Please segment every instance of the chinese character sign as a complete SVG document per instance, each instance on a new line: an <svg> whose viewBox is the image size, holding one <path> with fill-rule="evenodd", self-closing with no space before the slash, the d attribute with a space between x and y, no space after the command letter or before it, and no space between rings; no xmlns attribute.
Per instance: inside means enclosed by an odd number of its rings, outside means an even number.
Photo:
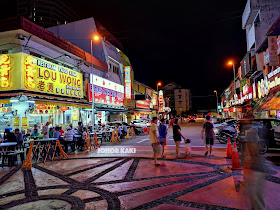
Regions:
<svg viewBox="0 0 280 210"><path fill-rule="evenodd" d="M0 85L2 88L6 88L10 87L10 79L11 63L11 59L10 55L5 55L5 54L0 56Z"/></svg>
<svg viewBox="0 0 280 210"><path fill-rule="evenodd" d="M122 106L124 106L124 93L119 92L107 89L103 87L101 87L94 85L94 102L97 103L109 105ZM89 84L88 87L88 101L91 102L92 102L92 84Z"/></svg>
<svg viewBox="0 0 280 210"><path fill-rule="evenodd" d="M278 62L277 49L277 37L275 36L268 36L268 40L269 56L269 61L270 59L269 65L272 66L276 66L280 63Z"/></svg>
<svg viewBox="0 0 280 210"><path fill-rule="evenodd" d="M163 92L161 89L159 92L159 112L164 112L164 105L163 96Z"/></svg>
<svg viewBox="0 0 280 210"><path fill-rule="evenodd" d="M131 99L131 91L132 93L131 86L131 68L130 66L126 66L125 69L125 95L126 99Z"/></svg>

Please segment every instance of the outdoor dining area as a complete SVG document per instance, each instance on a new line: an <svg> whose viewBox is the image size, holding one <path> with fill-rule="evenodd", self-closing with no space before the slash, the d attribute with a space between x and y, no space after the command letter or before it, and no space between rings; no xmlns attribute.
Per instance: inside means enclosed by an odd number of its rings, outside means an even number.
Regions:
<svg viewBox="0 0 280 210"><path fill-rule="evenodd" d="M5 132L2 136L0 133L0 166L3 167L7 166L9 167L21 164L23 164L23 167L28 167L33 164L44 163L47 161L52 161L59 158L68 158L69 154L83 151L88 149L92 150L107 142L110 143L116 143L116 140L121 142L121 139L126 139L136 135L137 131L143 133L145 129L138 130L137 126L133 126L119 123L107 125L108 126L100 125L96 126L94 130L90 127L83 126L80 122L76 130L69 126L66 127L65 131L58 127L53 128L49 126L48 121L45 126L40 130L36 125L27 133L20 132L19 129L15 129L14 132L9 129L5 129Z"/></svg>

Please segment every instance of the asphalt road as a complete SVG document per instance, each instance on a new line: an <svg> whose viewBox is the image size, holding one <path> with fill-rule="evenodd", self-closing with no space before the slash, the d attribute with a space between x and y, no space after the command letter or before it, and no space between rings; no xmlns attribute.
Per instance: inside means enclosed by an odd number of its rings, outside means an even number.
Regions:
<svg viewBox="0 0 280 210"><path fill-rule="evenodd" d="M194 146L199 147L203 147L204 143L201 139L201 134L202 126L203 122L199 122L193 123L195 122L191 123L184 123L180 125L182 134L187 138L191 140L191 145ZM116 144L127 146L149 146L150 144L150 138L148 134L142 134L140 135L132 138L128 140L125 139L121 142L120 142ZM172 127L169 127L167 137L167 146L175 146L175 143L173 139L173 134ZM220 144L216 139L215 146L215 147L224 148L226 148L226 144ZM182 140L181 144L183 147L184 143L183 140ZM106 142L105 145L107 144Z"/></svg>

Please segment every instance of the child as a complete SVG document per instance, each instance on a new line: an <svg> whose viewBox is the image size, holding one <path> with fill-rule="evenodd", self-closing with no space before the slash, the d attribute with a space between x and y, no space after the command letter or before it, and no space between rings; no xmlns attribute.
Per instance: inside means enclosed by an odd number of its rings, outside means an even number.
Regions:
<svg viewBox="0 0 280 210"><path fill-rule="evenodd" d="M191 156L191 140L190 139L186 139L185 142L185 156L189 155L190 158Z"/></svg>
<svg viewBox="0 0 280 210"><path fill-rule="evenodd" d="M87 139L87 130L84 126L82 129L83 134L82 132L82 137L83 143L86 143Z"/></svg>

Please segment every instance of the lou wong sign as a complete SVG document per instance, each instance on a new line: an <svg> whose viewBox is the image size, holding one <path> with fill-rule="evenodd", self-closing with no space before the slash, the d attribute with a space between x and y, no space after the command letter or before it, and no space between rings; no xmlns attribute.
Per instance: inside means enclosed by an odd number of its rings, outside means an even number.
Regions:
<svg viewBox="0 0 280 210"><path fill-rule="evenodd" d="M94 102L97 103L109 105L122 106L124 106L124 94L125 93L112 90L106 89L108 88L101 87L94 85ZM92 102L92 84L89 84L88 87L88 101L91 102Z"/></svg>
<svg viewBox="0 0 280 210"><path fill-rule="evenodd" d="M81 73L72 70L52 63L23 53L19 53L15 54L8 54L0 56L0 91L11 90L17 90L21 89L45 93L79 98L83 98L83 77Z"/></svg>

